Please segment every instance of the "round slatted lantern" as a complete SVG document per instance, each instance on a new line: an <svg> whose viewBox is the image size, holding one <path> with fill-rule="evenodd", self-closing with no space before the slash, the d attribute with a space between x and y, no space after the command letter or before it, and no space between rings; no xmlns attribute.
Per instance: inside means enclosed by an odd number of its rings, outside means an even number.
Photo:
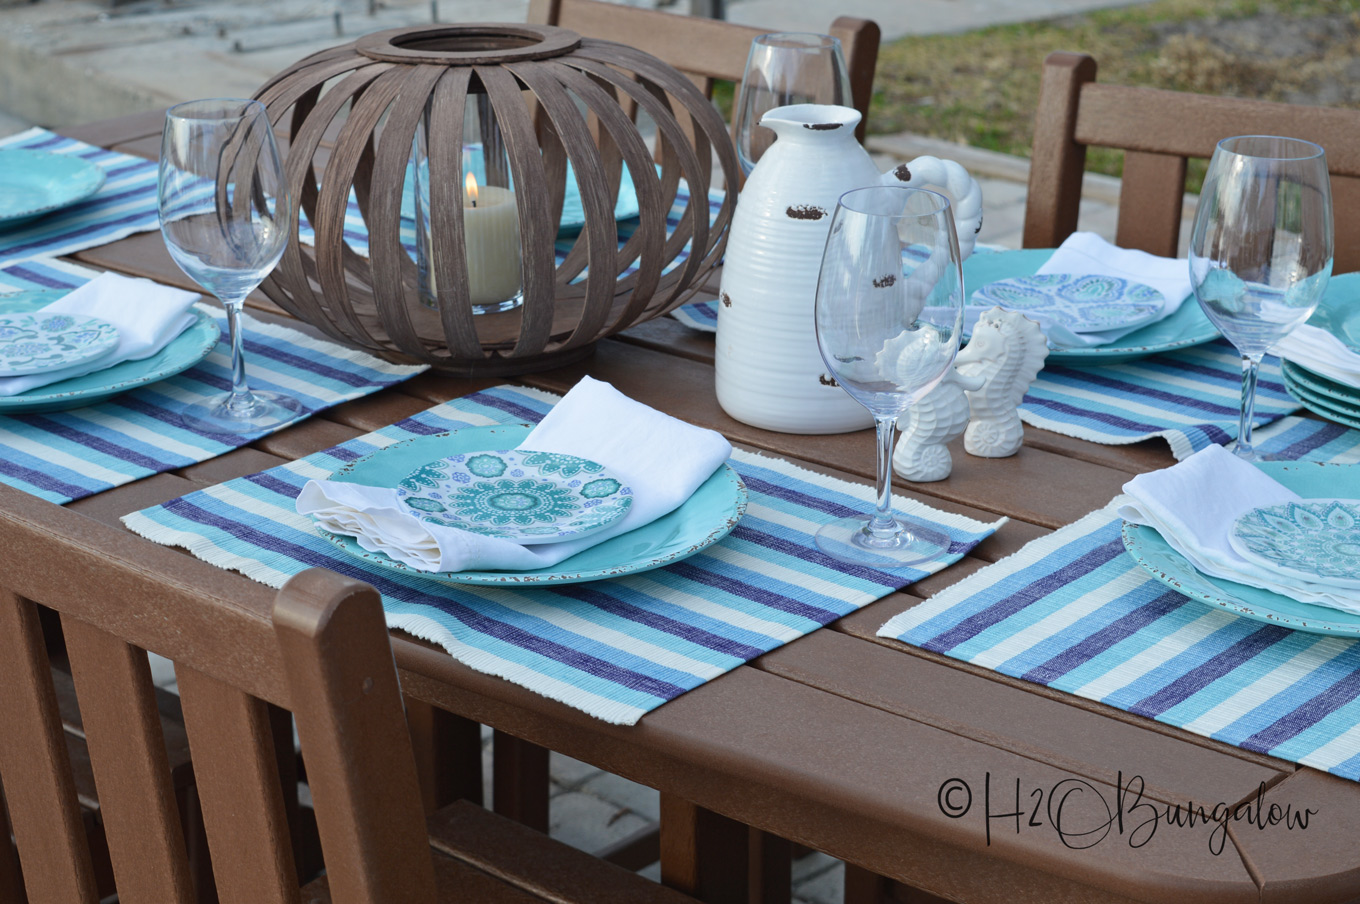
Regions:
<svg viewBox="0 0 1360 904"><path fill-rule="evenodd" d="M508 375L555 367L587 356L597 340L674 309L685 301L720 262L735 199L731 192L711 220L707 196L716 157L725 184L735 184L739 167L722 118L686 76L644 52L552 27L516 24L432 25L379 32L306 58L272 79L258 93L285 145L287 181L314 241L299 241L298 220L283 260L261 287L275 303L339 341L374 352L397 354L458 375ZM487 183L511 199L517 219L522 296L509 311L473 313L486 236L474 236L473 189L466 186L465 122L479 123ZM624 163L634 179L640 214L631 235L622 242L614 213ZM574 238L557 234L567 191L568 161L580 188L585 224ZM410 169L423 184L415 218L423 243L413 237L409 208L403 231L402 197ZM656 161L631 114L636 109L655 125ZM678 209L684 185L694 190L695 200Z"/></svg>

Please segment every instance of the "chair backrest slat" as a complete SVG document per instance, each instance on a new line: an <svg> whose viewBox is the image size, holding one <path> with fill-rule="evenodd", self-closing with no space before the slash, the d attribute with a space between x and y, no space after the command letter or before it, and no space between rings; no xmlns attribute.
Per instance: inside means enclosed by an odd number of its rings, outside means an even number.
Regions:
<svg viewBox="0 0 1360 904"><path fill-rule="evenodd" d="M212 856L217 895L222 904L290 904L298 899L299 888L267 703L185 666L175 671L195 764L196 784Z"/></svg>
<svg viewBox="0 0 1360 904"><path fill-rule="evenodd" d="M92 904L99 899L51 677L51 671L35 604L0 587L0 701L0 764L15 841L23 866L29 904Z"/></svg>
<svg viewBox="0 0 1360 904"><path fill-rule="evenodd" d="M371 904L393 901L427 904L435 899L434 877L414 756L410 745L391 742L408 731L402 712L398 679L381 607L374 589L356 581L342 581L332 574L313 569L295 576L277 596L274 619L290 689L320 704L297 712L297 728L307 757L309 781L332 889L347 889L346 903ZM345 605L350 597L362 597L365 605ZM381 787L364 777L373 775L383 775Z"/></svg>
<svg viewBox="0 0 1360 904"><path fill-rule="evenodd" d="M1044 61L1036 120L1023 241L1024 247L1055 247L1076 229L1086 149L1089 145L1126 151L1116 244L1164 255L1176 255L1179 244L1186 158L1209 158L1221 138L1247 134L1283 135L1313 141L1325 149L1332 178L1336 242L1334 273L1360 270L1360 111L1211 96L1146 88L1095 83L1097 62L1086 54L1055 52Z"/></svg>
<svg viewBox="0 0 1360 904"><path fill-rule="evenodd" d="M719 20L679 15L595 0L531 0L526 21L535 24L557 25L590 37L623 43L653 55L689 76L706 96L712 97L714 79L735 82L739 89L752 40L771 31ZM876 22L842 15L832 23L827 33L841 40L849 72L853 105L862 113L862 120L855 133L860 140L864 138L881 33Z"/></svg>
<svg viewBox="0 0 1360 904"><path fill-rule="evenodd" d="M77 692L120 902L127 904L167 904L194 901L191 875L148 661L145 651L76 618L63 617L62 626Z"/></svg>

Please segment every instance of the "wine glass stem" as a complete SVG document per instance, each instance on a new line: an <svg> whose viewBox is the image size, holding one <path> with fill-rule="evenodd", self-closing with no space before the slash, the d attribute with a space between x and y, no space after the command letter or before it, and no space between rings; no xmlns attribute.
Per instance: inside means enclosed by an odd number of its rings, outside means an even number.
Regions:
<svg viewBox="0 0 1360 904"><path fill-rule="evenodd" d="M1242 395L1238 439L1234 450L1238 456L1249 456L1252 452L1252 432L1254 417L1254 407L1260 360L1260 356L1243 356Z"/></svg>
<svg viewBox="0 0 1360 904"><path fill-rule="evenodd" d="M231 348L231 363L232 389L225 406L234 411L249 410L255 403L247 384L243 350L243 334L240 320L242 312L243 299L230 300L222 299L227 315Z"/></svg>
<svg viewBox="0 0 1360 904"><path fill-rule="evenodd" d="M868 525L868 530L874 535L891 535L897 533L900 527L893 518L891 510L891 467L892 449L897 418L876 416L875 420L877 439L877 500L876 509Z"/></svg>

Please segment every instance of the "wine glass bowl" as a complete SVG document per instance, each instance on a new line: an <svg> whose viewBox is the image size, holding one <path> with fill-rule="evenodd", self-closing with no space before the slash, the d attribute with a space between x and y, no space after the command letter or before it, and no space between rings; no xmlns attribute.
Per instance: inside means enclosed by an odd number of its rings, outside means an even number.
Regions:
<svg viewBox="0 0 1360 904"><path fill-rule="evenodd" d="M749 175L764 152L775 139L774 132L760 126L761 117L771 109L796 104L852 105L848 71L840 40L828 35L809 33L772 33L759 36L752 42L735 107L734 126L739 161L744 175Z"/></svg>
<svg viewBox="0 0 1360 904"><path fill-rule="evenodd" d="M1324 293L1332 271L1334 241L1331 193L1325 154L1321 146L1300 139L1272 136L1237 136L1220 140L1210 161L1196 213L1189 249L1189 271L1196 298L1208 318L1243 356L1243 380L1238 439L1232 450L1247 461L1265 459L1252 445L1255 388L1260 362L1270 347L1310 317Z"/></svg>
<svg viewBox="0 0 1360 904"><path fill-rule="evenodd" d="M162 234L172 259L193 280L220 300L227 311L232 350L232 387L229 393L204 403L187 406L181 415L187 426L204 432L234 434L264 431L295 419L302 411L301 402L283 393L251 391L246 383L240 315L245 297L261 283L282 257L291 227L291 207L278 148L263 105L253 100L211 99L182 103L167 111L162 139L158 178L158 203Z"/></svg>
<svg viewBox="0 0 1360 904"><path fill-rule="evenodd" d="M815 305L817 344L828 370L840 386L875 417L877 444L877 508L871 516L849 516L824 525L815 537L819 549L835 558L881 568L896 568L932 560L948 550L949 538L944 533L897 516L891 511L891 451L897 419L942 380L954 362L962 329L964 296L960 253L949 200L937 192L896 186L857 189L841 196L834 214L820 270Z"/></svg>

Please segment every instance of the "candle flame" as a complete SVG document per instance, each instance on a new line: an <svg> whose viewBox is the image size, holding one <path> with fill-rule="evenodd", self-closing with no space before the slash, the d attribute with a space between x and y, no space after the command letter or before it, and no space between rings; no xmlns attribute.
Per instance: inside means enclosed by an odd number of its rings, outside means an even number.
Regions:
<svg viewBox="0 0 1360 904"><path fill-rule="evenodd" d="M476 207L479 196L479 189L477 180L474 173L470 172L466 174L465 183L465 188L466 196L470 201L472 207Z"/></svg>

